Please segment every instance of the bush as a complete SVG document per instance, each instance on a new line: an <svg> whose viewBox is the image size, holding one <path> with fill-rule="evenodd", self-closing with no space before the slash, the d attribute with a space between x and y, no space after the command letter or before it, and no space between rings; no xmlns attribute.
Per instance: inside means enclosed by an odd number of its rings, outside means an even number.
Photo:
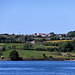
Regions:
<svg viewBox="0 0 75 75"><path fill-rule="evenodd" d="M25 43L23 49L26 50L31 49L33 45L30 43Z"/></svg>
<svg viewBox="0 0 75 75"><path fill-rule="evenodd" d="M41 51L45 51L47 50L43 47L37 47L39 48L35 48L35 50Z"/></svg>
<svg viewBox="0 0 75 75"><path fill-rule="evenodd" d="M75 31L71 31L67 33L67 36L70 37L75 37Z"/></svg>
<svg viewBox="0 0 75 75"><path fill-rule="evenodd" d="M12 60L16 60L14 61L21 60L22 60L21 56L20 58L18 52L15 50L14 50L10 53L9 58Z"/></svg>
<svg viewBox="0 0 75 75"><path fill-rule="evenodd" d="M63 42L63 43L59 45L59 50L62 52L71 52L74 48L71 44L70 42Z"/></svg>
<svg viewBox="0 0 75 75"><path fill-rule="evenodd" d="M54 57L50 56L48 57L51 59Z"/></svg>
<svg viewBox="0 0 75 75"><path fill-rule="evenodd" d="M48 58L47 57L44 53L43 56L44 58Z"/></svg>
<svg viewBox="0 0 75 75"><path fill-rule="evenodd" d="M4 45L2 48L2 51L5 51L6 49Z"/></svg>
<svg viewBox="0 0 75 75"><path fill-rule="evenodd" d="M17 48L13 45L12 48L15 49Z"/></svg>
<svg viewBox="0 0 75 75"><path fill-rule="evenodd" d="M59 37L54 36L49 39L51 40L60 40Z"/></svg>

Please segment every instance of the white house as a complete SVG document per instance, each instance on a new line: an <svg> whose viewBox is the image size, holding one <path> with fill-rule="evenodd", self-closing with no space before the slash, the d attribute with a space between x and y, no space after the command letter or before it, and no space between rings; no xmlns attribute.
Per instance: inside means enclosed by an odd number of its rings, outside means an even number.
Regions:
<svg viewBox="0 0 75 75"><path fill-rule="evenodd" d="M47 35L48 34L43 34L45 33L41 34L41 37L46 37Z"/></svg>

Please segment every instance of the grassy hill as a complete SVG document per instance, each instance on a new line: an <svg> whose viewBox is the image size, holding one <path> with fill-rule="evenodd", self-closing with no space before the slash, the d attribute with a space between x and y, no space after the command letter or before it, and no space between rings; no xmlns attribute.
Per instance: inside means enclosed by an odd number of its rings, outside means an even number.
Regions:
<svg viewBox="0 0 75 75"><path fill-rule="evenodd" d="M11 51L13 50L17 50L19 54L19 56L23 58L24 59L33 59L31 58L38 59L43 59L44 58L43 54L45 54L47 58L51 57L55 58L68 59L75 59L75 53L73 52L66 52L66 54L71 54L71 57L70 57L66 55L60 55L65 52L53 52L45 51L31 50L23 50L24 43L0 43L0 47L1 47L5 46L6 48L6 50L5 51L1 51L2 55L0 55L5 57L3 58L8 58ZM43 47L49 48L50 47L51 48L56 46L45 46ZM40 45L34 45L34 48L39 46L39 47L43 46L39 44ZM15 48L12 47L15 46Z"/></svg>
<svg viewBox="0 0 75 75"><path fill-rule="evenodd" d="M58 52L54 52L42 51L38 51L26 50L17 50L19 54L19 56L23 58L24 59L32 59L32 58L36 59L40 59L44 58L43 54L45 54L48 59L51 55L53 58L58 58L67 59L71 59L69 58L74 59L75 57L75 53L69 53L72 54L72 57L65 56L61 55L62 54ZM3 56L6 58L8 58L10 53L12 50L5 50L7 51L2 51L2 55L3 53L2 57Z"/></svg>

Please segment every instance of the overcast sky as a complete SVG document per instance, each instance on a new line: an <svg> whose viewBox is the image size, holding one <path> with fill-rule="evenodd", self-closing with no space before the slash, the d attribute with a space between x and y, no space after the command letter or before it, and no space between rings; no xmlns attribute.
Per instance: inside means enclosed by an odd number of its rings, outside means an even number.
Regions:
<svg viewBox="0 0 75 75"><path fill-rule="evenodd" d="M67 32L75 30L75 0L0 0L0 33L9 33L9 34L13 33L18 34L18 33L22 34L26 34L39 33L39 32L42 33L48 33L52 32L59 33L67 33Z"/></svg>

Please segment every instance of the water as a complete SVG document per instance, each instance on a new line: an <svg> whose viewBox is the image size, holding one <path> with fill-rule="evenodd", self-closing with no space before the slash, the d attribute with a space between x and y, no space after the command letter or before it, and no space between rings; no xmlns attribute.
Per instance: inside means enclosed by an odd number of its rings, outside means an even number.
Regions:
<svg viewBox="0 0 75 75"><path fill-rule="evenodd" d="M0 61L0 75L75 75L75 61Z"/></svg>

